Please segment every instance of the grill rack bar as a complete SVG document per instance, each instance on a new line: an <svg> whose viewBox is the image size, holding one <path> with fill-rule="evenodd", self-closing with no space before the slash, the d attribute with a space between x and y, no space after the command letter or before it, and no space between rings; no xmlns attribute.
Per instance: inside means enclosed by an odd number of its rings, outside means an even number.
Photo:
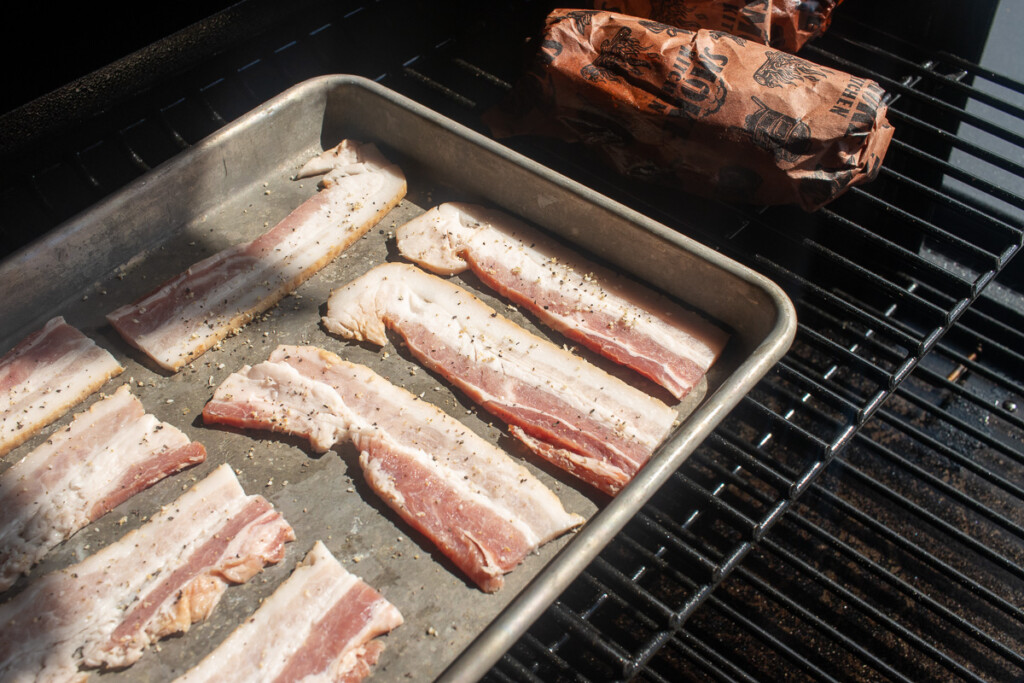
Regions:
<svg viewBox="0 0 1024 683"><path fill-rule="evenodd" d="M964 183L974 189L989 195L1018 208L1024 208L1024 198L1000 187L933 155L895 139L891 142L891 149L897 149L914 157L922 163L939 168L943 173Z"/></svg>
<svg viewBox="0 0 1024 683"><path fill-rule="evenodd" d="M915 554L933 561L950 577L966 586L971 593L978 594L1019 621L1024 625L1024 610L993 594L979 584L962 573L936 559L890 529L884 524L863 513L816 482L807 498L817 497L826 501L827 505L840 509L843 515L855 519L857 523L870 526L874 532L886 537L888 542L897 544L906 552ZM767 502L773 500L748 482L730 473L728 477L731 483L743 488L744 493ZM873 442L862 434L858 434L856 443L888 456L892 454L892 450ZM788 516L786 520L806 528L812 523L799 515ZM957 490L943 483L944 493L955 492L957 497L963 497ZM817 507L813 502L803 499L798 507ZM869 562L869 559L858 556L858 561ZM843 544L848 555L849 545ZM926 478L916 474L921 480ZM903 463L905 459L897 457Z"/></svg>
<svg viewBox="0 0 1024 683"><path fill-rule="evenodd" d="M953 648L928 642L914 659L925 659L924 667L940 663L946 671L970 679L1010 677L1024 673L1024 657L1019 646L1024 637L1024 608L993 592L990 586L1005 585L1004 575L1011 574L1017 596L1024 588L1024 577L1020 572L1020 559L994 555L985 541L976 541L913 498L913 488L903 495L851 463L851 458L868 459L867 464L876 471L889 473L892 462L913 468L912 476L905 479L907 487L922 482L959 508L974 510L991 519L983 502L973 499L974 495L941 480L936 474L922 472L926 466L936 467L931 457L921 458L921 464L912 463L894 448L882 445L859 433L850 449L839 454L830 467L828 478L847 483L838 493L819 480L781 525L786 539L795 538L796 531L824 541L827 551L803 537L799 542L805 559L792 556L792 551L779 545L775 533L758 545L756 554L773 553L781 562L798 564L804 582L834 581L822 572L822 565L838 566L843 562L852 562L858 585L875 594L879 583L895 586L899 593L910 598L916 614L925 609L940 618L946 626L929 631L932 639L944 629L949 629L950 637L971 639L997 659L988 671L977 671L977 661L951 662ZM913 385L899 393L901 401L920 384L922 389L941 389L931 404L907 403L910 416L898 418L895 428L883 432L904 434L931 452L950 458L954 453L964 459L971 443L978 443L972 434L960 429L964 422L946 411L932 412L938 403L961 395L947 390L944 375L922 366L914 375ZM906 534L922 528L919 522L907 522L898 531L869 513L866 504L856 501L867 492L896 501L897 516L914 515L942 532L929 548ZM938 556L935 549L952 541L976 557L988 560L1000 568L1000 578L990 577L988 585L974 576L967 575ZM924 434L928 441L918 441L922 431L913 427L914 415L931 417L937 415L967 442L951 437L950 441L960 444L957 450ZM922 581L934 586L936 580L952 581L981 603L964 606L939 602L940 592L929 592L913 584ZM923 635L906 638L906 629L924 630L921 618L906 617L901 624L885 618L885 633L901 636L897 642L921 642ZM758 594L773 595L756 567L743 565L729 581L749 583ZM887 545L920 563L938 579L921 578L922 574L890 551L885 554L888 567L871 558L872 551ZM806 617L807 607L795 603L797 593L807 596L806 589L791 588L782 596L789 611ZM856 545L837 536L860 525L881 542L858 541ZM813 638L827 637L841 641L843 653L854 652L844 635L839 635L813 621ZM978 622L976 614L984 608L993 609L1011 621L998 624L989 620ZM1005 520L1004 526L1020 539L1021 521ZM892 671L871 661L873 676L892 676ZM1012 497L1019 518L1024 499L1017 491ZM813 599L814 609L835 612L831 603L824 607L820 599ZM702 657L689 649L694 663L703 665ZM738 626L748 627L751 617L735 620ZM881 420L893 412L888 407L878 412ZM961 323L956 328L962 335L971 332ZM748 485L746 490L757 497L757 491ZM989 374L998 375L998 368L989 368ZM829 520L830 531L819 520ZM744 676L757 676L741 668ZM825 644L814 649L825 653ZM1016 647L1005 641L1014 637ZM972 386L972 393L985 393ZM967 564L973 567L977 564L968 558ZM907 445L899 450L913 452ZM937 670L925 668L932 675Z"/></svg>
<svg viewBox="0 0 1024 683"><path fill-rule="evenodd" d="M1019 234L1019 228L1015 227L998 216L980 210L947 193L942 192L926 185L888 166L883 165L880 170L880 175L894 178L901 186L910 188L926 195L929 203L958 211L974 220L980 221L991 229L1000 230L1008 237L1012 245L1015 236ZM1003 256L1004 261L1012 254L1007 254Z"/></svg>
<svg viewBox="0 0 1024 683"><path fill-rule="evenodd" d="M906 537L891 529L840 496L816 484L808 495L812 498L823 500L829 506L836 509L845 517L861 525L869 528L887 543L895 546L908 555L927 564L946 578L961 585L971 594L978 596L1024 626L1024 610L998 595L980 583L934 555ZM804 503L809 506L812 502L808 500Z"/></svg>
<svg viewBox="0 0 1024 683"><path fill-rule="evenodd" d="M992 523L1002 527L1024 540L1024 527L978 502L955 487L948 484L939 477L916 465L893 450L873 441L862 435L858 435L864 447L904 469L908 470L919 480L940 491L960 504L989 519ZM880 419L914 437L957 464L983 479L989 484L1024 501L1024 488L980 465L918 429L888 410L883 410L878 413Z"/></svg>
<svg viewBox="0 0 1024 683"><path fill-rule="evenodd" d="M1018 118L1024 118L1024 109L971 85L965 84L965 76L978 76L1018 92L1022 92L1019 83L973 63L945 52L936 53L923 64L902 57L868 42L856 40L837 34L834 38L843 43L890 60L900 66L904 72L920 78L934 80L943 87L948 87L954 92L978 101ZM951 63L960 70L954 77L935 70L935 65L946 62ZM865 24L857 22L862 29L871 29ZM891 36L885 36L887 41L894 38Z"/></svg>
<svg viewBox="0 0 1024 683"><path fill-rule="evenodd" d="M995 124L944 100L939 97L923 92L918 87L908 87L902 80L894 78L837 55L811 43L806 46L805 53L820 62L837 64L845 71L862 75L878 82L890 95L896 94L922 102L942 113L954 115L960 120L1016 146L1024 146L1024 136ZM897 112L898 116L904 117L907 122L923 128L968 152L979 154L987 161L992 152L978 147L962 139L951 136L940 128L926 123L918 119ZM936 65L931 62L926 62L917 69L933 70ZM970 97L977 99L990 99L975 90ZM1015 165L1008 169L1020 173L1020 167ZM1008 103L1004 102L1003 107L1012 108ZM1015 89L1020 91L1020 84L1015 84ZM841 39L841 33L834 36ZM1013 164L1007 158L1003 161Z"/></svg>

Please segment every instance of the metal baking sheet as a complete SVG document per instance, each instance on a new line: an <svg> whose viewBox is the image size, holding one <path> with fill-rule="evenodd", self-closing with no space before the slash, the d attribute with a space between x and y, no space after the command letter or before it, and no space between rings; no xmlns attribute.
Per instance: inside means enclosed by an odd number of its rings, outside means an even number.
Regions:
<svg viewBox="0 0 1024 683"><path fill-rule="evenodd" d="M0 300L0 349L7 349L53 315L61 314L121 360L127 370L102 388L107 393L127 381L149 411L207 445L208 462L162 482L130 500L58 547L5 597L13 595L32 578L81 559L117 539L222 462L231 463L246 491L267 496L297 531L285 559L242 586L229 588L213 616L182 637L165 640L126 671L96 673L98 680L164 681L179 675L222 641L292 570L316 540L323 540L342 563L384 594L403 614L407 623L389 635L373 680L473 679L483 674L628 520L788 347L796 330L792 305L776 285L718 254L372 82L357 77L329 76L299 84L0 264L0 280L13 295ZM400 259L391 237L396 226L436 204L451 200L484 202L525 219L718 320L733 332L728 348L703 385L678 408L685 419L644 470L612 501L531 456L497 421L415 362L399 343L382 349L346 342L325 333L319 323L329 292L381 262ZM522 461L558 494L566 508L589 519L583 529L547 545L507 576L504 589L484 595L373 495L362 481L354 448L347 446L316 456L302 439L204 426L199 414L217 384L242 365L259 363L280 343L318 345L371 368L444 409ZM200 259L265 231L315 191L315 179L292 181L296 169L311 156L345 137L374 142L405 171L410 191L403 203L338 259L241 332L174 375L161 371L124 343L104 321L105 313L133 300ZM565 342L466 276L460 281L513 320L560 343ZM5 458L4 468L71 420L70 413ZM666 391L581 351L594 362L669 402ZM72 411L80 412L97 399L95 395Z"/></svg>

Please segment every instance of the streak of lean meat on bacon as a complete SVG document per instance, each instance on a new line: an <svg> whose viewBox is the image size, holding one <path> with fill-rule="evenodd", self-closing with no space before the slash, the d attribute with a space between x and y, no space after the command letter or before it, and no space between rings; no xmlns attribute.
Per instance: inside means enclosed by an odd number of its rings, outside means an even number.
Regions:
<svg viewBox="0 0 1024 683"><path fill-rule="evenodd" d="M205 421L249 428L267 429L307 437L315 450L322 452L347 439L361 451L359 462L370 487L411 526L425 535L484 591L493 592L503 585L503 577L539 546L584 522L580 516L567 513L556 496L524 467L435 406L400 388L366 367L344 361L333 353L314 347L279 346L266 362L235 372L220 385L203 412Z"/></svg>
<svg viewBox="0 0 1024 683"><path fill-rule="evenodd" d="M124 384L114 394L94 403L89 410L78 414L71 423L0 475L0 591L6 591L21 573L26 573L56 545L135 494L174 473L205 460L206 452L201 443L191 441L181 431L146 412L141 403Z"/></svg>
<svg viewBox="0 0 1024 683"><path fill-rule="evenodd" d="M177 679L174 683L247 683L251 681L271 681L281 683L314 680L356 682L368 676L384 648L383 643L374 639L401 625L404 621L398 610L371 587L345 569L318 540L289 578L261 603L260 608L199 664Z"/></svg>
<svg viewBox="0 0 1024 683"><path fill-rule="evenodd" d="M606 357L639 372L666 388L679 400L686 396L719 356L729 336L710 322L631 280L587 260L510 216L472 204L448 203L431 209L396 230L398 248L404 257L433 272L444 275L457 274L469 269L485 284L527 309L554 329Z"/></svg>
<svg viewBox="0 0 1024 683"><path fill-rule="evenodd" d="M187 631L193 623L208 617L228 585L246 582L266 565L278 562L284 557L284 543L295 539L292 529L263 497L246 495L228 465L222 465L139 528L79 563L37 579L0 608L0 681L25 681L85 680L89 668L121 668L135 663L150 644L165 636Z"/></svg>
<svg viewBox="0 0 1024 683"><path fill-rule="evenodd" d="M466 290L410 265L391 262L377 267L331 294L323 322L327 330L345 337L385 345L387 327L401 335L410 351L425 365L445 377L490 412L510 423L510 431L535 453L612 496L616 494L646 462L671 429L678 414L667 405L504 318Z"/></svg>
<svg viewBox="0 0 1024 683"><path fill-rule="evenodd" d="M325 266L372 227L406 195L405 175L372 145L346 140L307 163L300 171L297 178L326 173L320 184L324 187L271 229L253 241L230 247L199 262L138 301L109 313L107 318L125 340L167 370L176 371L263 312Z"/></svg>
<svg viewBox="0 0 1024 683"><path fill-rule="evenodd" d="M4 455L94 392L109 379L125 370L114 357L60 317L54 317L38 330L27 337L0 359L0 456Z"/></svg>

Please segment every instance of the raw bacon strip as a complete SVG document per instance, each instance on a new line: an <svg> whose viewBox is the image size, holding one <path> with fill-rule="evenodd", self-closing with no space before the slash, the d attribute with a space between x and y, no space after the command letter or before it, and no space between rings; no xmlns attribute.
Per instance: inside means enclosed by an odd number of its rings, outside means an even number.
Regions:
<svg viewBox="0 0 1024 683"><path fill-rule="evenodd" d="M318 165L311 171L328 173L322 181L323 190L307 200L273 228L253 241L233 246L194 265L137 302L114 311L106 317L127 342L141 350L163 368L175 371L269 308L327 264L371 228L402 199L406 190L405 178L400 169L386 160L373 145L345 141L314 160Z"/></svg>
<svg viewBox="0 0 1024 683"><path fill-rule="evenodd" d="M0 475L0 591L8 590L20 573L25 573L53 547L133 495L175 472L205 460L206 452L202 444L191 442L183 432L147 413L140 402L124 384L114 394L95 403L88 411L78 414L73 422Z"/></svg>
<svg viewBox="0 0 1024 683"><path fill-rule="evenodd" d="M536 453L613 496L639 471L670 430L677 414L666 405L566 351L503 318L471 294L457 286L410 265L391 263L379 266L331 294L323 323L329 331L354 339L386 345L386 327L401 335L412 353L427 366L445 377L488 410L516 427L511 431Z"/></svg>
<svg viewBox="0 0 1024 683"><path fill-rule="evenodd" d="M396 232L398 247L404 257L435 273L450 275L470 269L484 283L533 313L548 325L603 356L638 371L667 389L680 400L699 382L726 345L728 335L708 321L644 287L583 258L512 217L471 204L449 203L436 207L400 227Z"/></svg>
<svg viewBox="0 0 1024 683"><path fill-rule="evenodd" d="M4 455L98 389L109 379L125 370L110 354L60 317L55 317L37 331L27 337L0 359L0 456Z"/></svg>
<svg viewBox="0 0 1024 683"><path fill-rule="evenodd" d="M485 592L500 589L504 573L513 570L532 550L583 522L580 516L567 513L555 495L522 466L437 407L396 386L364 366L346 362L330 352L313 347L280 346L266 362L234 372L220 386L204 409L204 420L244 427L268 429L306 437L321 452L344 440L351 440L361 452L360 464L371 487L410 525L422 532Z"/></svg>
<svg viewBox="0 0 1024 683"><path fill-rule="evenodd" d="M369 674L385 646L375 639L401 625L404 619L396 608L362 580L346 571L321 542L317 542L289 578L262 603L259 609L199 664L177 679L174 683L247 683L251 681L286 683L308 680L343 681L355 683Z"/></svg>
<svg viewBox="0 0 1024 683"><path fill-rule="evenodd" d="M209 616L229 583L244 583L268 564L283 560L285 542L294 539L293 530L261 496L246 496L230 468L224 464L141 527L78 564L39 578L0 609L0 680L82 680L88 675L79 668L120 668L136 662L147 646L164 636L187 631L191 624Z"/></svg>

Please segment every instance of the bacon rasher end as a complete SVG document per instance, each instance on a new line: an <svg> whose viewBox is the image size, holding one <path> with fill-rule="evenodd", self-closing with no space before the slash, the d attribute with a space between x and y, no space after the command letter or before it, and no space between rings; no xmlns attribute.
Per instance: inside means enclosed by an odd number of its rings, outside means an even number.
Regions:
<svg viewBox="0 0 1024 683"><path fill-rule="evenodd" d="M115 393L96 402L88 410L77 414L69 426L55 433L45 442L0 475L0 591L6 591L21 573L26 573L56 545L132 496L170 475L205 460L206 452L201 443L191 441L183 432L147 413L139 399L132 395L127 385L122 385Z"/></svg>
<svg viewBox="0 0 1024 683"><path fill-rule="evenodd" d="M246 582L266 565L283 560L285 543L294 539L294 531L261 495L247 496L229 466L223 464L143 525L79 563L36 579L0 609L0 680L83 680L89 668L115 669L131 665L141 657L148 646L165 636L188 631L191 624L210 615L228 585Z"/></svg>
<svg viewBox="0 0 1024 683"><path fill-rule="evenodd" d="M345 569L319 540L289 578L264 600L257 611L201 662L174 682L179 683L315 680L357 682L369 674L385 646L376 639L404 623L398 610L371 587Z"/></svg>
<svg viewBox="0 0 1024 683"><path fill-rule="evenodd" d="M143 352L162 368L175 372L268 309L325 266L368 231L406 195L405 175L372 145L347 140L320 156L313 170L327 175L321 180L322 190L299 206L272 229L250 242L232 246L199 262L138 301L109 313L107 319L127 342Z"/></svg>
<svg viewBox="0 0 1024 683"><path fill-rule="evenodd" d="M107 380L125 370L112 355L74 327L66 323L63 317L54 317L38 330L27 337L0 359L0 456L4 455L100 388Z"/></svg>

